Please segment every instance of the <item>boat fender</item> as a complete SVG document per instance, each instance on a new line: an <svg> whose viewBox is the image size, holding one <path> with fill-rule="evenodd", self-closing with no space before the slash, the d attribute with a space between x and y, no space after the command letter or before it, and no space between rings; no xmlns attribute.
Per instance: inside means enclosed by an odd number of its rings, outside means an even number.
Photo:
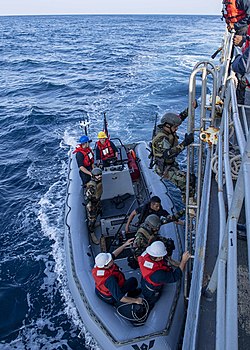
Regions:
<svg viewBox="0 0 250 350"><path fill-rule="evenodd" d="M136 155L134 150L130 150L127 152L128 160L128 165L130 172L130 176L131 174L132 181L134 181L138 180L140 176L140 172L136 162Z"/></svg>

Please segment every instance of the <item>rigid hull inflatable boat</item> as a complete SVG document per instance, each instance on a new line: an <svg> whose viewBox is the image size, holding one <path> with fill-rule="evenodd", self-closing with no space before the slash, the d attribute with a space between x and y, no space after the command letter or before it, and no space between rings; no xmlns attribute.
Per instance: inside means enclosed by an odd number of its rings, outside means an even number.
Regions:
<svg viewBox="0 0 250 350"><path fill-rule="evenodd" d="M101 198L102 212L98 218L95 230L95 234L100 241L99 245L93 244L89 238L84 201L83 190L76 160L71 152L69 163L67 195L66 204L66 226L65 241L67 272L70 290L81 318L87 329L94 337L102 349L110 350L117 349L125 350L156 349L176 349L182 332L185 315L184 294L182 281L165 286L161 298L156 304L143 325L136 327L129 321L119 316L114 307L107 304L98 298L95 293L95 287L93 277L91 272L94 265L94 257L103 250L111 252L120 245L128 215L136 208L149 200L150 196L156 195L161 198L163 208L170 213L176 212L166 185L156 173L149 167L149 149L146 143L142 142L126 147L119 141L118 149L119 153L119 159L118 164L103 169L103 193ZM173 223L169 223L161 226L160 234L165 237L173 239L176 247L173 253L173 258L179 261L183 252L184 238L183 228ZM141 277L139 268L135 270L129 267L127 260L130 251L128 247L115 261L127 278L133 276L137 278L139 285Z"/></svg>

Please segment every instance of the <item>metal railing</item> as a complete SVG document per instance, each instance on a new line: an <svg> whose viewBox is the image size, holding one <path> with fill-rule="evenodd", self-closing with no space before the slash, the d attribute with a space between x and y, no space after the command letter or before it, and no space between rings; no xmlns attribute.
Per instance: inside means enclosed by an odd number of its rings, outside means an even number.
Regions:
<svg viewBox="0 0 250 350"><path fill-rule="evenodd" d="M212 125L214 120L216 95L217 79L216 67L211 62L204 61L196 65L190 77L189 88L189 109L188 132L194 132L195 136L195 142L188 147L187 158L186 199L186 209L185 232L185 250L189 250L193 255L196 245L196 237L198 237L198 228L199 222L196 218L199 218L200 210L202 184L205 168L203 162L205 155L205 145L199 137L201 130L205 130L208 126ZM196 80L201 75L202 81L202 92L200 112L200 118L195 118L195 110L193 106L193 102L195 99ZM185 285L184 289L185 297L188 297L189 282L189 278L192 268L192 263L188 262L185 274ZM213 88L213 92L212 96L211 105L207 105L206 93L208 85L208 77L211 76ZM194 197L190 198L190 174L195 174L196 178L196 192ZM210 115L208 118L207 113L209 107ZM194 219L193 214L194 210L196 219Z"/></svg>
<svg viewBox="0 0 250 350"><path fill-rule="evenodd" d="M234 75L229 76L233 34L229 34L225 41L224 56L220 72L211 64L204 62L196 65L190 79L189 92L190 109L189 122L189 131L199 132L195 124L194 111L190 108L195 95L195 77L198 72L202 72L202 86L200 128L218 122L214 117L216 100L216 96L220 95L223 100L223 112L220 124L220 129L217 146L210 147L199 144L189 147L188 157L187 188L189 184L189 172L196 168L198 185L197 189L196 218L191 220L188 213L190 206L187 192L186 237L186 248L191 246L194 250L194 257L188 309L183 344L183 349L191 350L196 348L199 329L200 308L207 236L208 221L214 219L209 216L209 200L211 192L212 168L212 159L216 156L218 161L217 184L219 220L219 239L217 260L209 283L206 290L206 294L212 297L217 288L216 307L215 343L217 350L238 350L238 336L237 293L238 289L237 270L237 226L238 220L243 210L243 203L245 199L245 217L248 247L248 264L250 264L250 164L250 137L249 131L250 109L243 105L238 106L236 96L236 81ZM232 174L232 161L231 156L232 148L237 156L241 156L241 163L239 172L236 181ZM207 107L205 95L208 76L212 76L213 80L212 87L212 100L210 112ZM209 112L211 117L206 118ZM195 155L194 148L198 149ZM197 156L198 162L194 164ZM232 136L231 130L235 130Z"/></svg>

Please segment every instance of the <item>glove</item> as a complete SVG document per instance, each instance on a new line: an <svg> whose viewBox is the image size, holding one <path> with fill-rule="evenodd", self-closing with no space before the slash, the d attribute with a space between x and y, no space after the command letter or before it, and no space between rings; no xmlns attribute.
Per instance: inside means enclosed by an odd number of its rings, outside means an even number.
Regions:
<svg viewBox="0 0 250 350"><path fill-rule="evenodd" d="M182 217L185 213L185 209L183 209L179 211L175 214L174 215L176 219L177 220Z"/></svg>
<svg viewBox="0 0 250 350"><path fill-rule="evenodd" d="M192 103L195 110L198 106L198 102L196 98Z"/></svg>
<svg viewBox="0 0 250 350"><path fill-rule="evenodd" d="M191 144L194 140L194 134L192 133L187 134L186 132L185 137L183 143L184 147L185 147Z"/></svg>

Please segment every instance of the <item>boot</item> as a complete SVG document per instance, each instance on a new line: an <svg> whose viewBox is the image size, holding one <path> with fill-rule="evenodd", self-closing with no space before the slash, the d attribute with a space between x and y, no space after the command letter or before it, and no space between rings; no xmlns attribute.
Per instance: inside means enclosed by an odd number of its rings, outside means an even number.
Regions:
<svg viewBox="0 0 250 350"><path fill-rule="evenodd" d="M127 294L128 297L136 298L141 294L142 290L141 288L136 288L135 290L131 291L130 290Z"/></svg>
<svg viewBox="0 0 250 350"><path fill-rule="evenodd" d="M99 243L99 241L96 236L94 232L92 231L91 230L90 235L91 239L94 244L98 245Z"/></svg>

